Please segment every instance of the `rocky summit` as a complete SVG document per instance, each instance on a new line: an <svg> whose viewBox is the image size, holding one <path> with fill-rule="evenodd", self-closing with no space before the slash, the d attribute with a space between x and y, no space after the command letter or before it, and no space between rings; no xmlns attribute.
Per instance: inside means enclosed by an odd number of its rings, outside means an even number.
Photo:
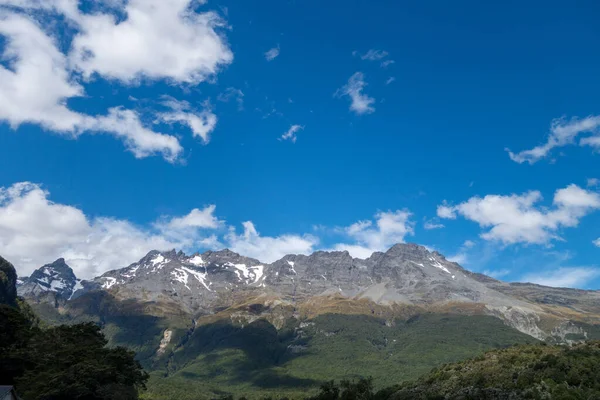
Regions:
<svg viewBox="0 0 600 400"><path fill-rule="evenodd" d="M30 277L17 279L17 288L19 295L29 298L38 298L50 296L69 300L75 292L83 288L79 279L77 279L72 269L68 266L62 257L52 263L45 265L33 272Z"/></svg>
<svg viewBox="0 0 600 400"><path fill-rule="evenodd" d="M270 264L226 250L187 255L176 251L152 251L139 261L124 268L112 270L90 281L80 282L62 258L42 267L19 284L19 294L29 299L42 297L50 293L62 299L62 306L80 297L104 291L120 301L134 301L147 304L166 304L195 319L222 314L250 320L262 317L272 321L300 315L312 316L328 313L377 314L391 319L426 312L495 316L510 326L537 339L562 342L587 337L586 326L600 323L600 292L551 288L530 284L505 283L483 275L469 272L456 263L448 261L443 255L414 244L397 244L385 252L376 252L366 259L352 258L348 252L316 252L310 255L288 255ZM261 312L245 312L242 306L249 303L260 306Z"/></svg>

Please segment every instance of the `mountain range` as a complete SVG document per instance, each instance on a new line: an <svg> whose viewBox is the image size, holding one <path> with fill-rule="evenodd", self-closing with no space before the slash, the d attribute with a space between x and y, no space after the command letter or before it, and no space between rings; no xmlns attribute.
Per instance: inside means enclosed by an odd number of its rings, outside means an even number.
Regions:
<svg viewBox="0 0 600 400"><path fill-rule="evenodd" d="M394 384L401 378L413 378L439 364L475 354L483 349L539 340L554 343L572 343L600 336L600 292L548 287L524 283L507 283L465 269L436 252L414 244L397 244L385 252L376 252L366 259L352 258L348 252L316 252L310 255L288 255L272 263L266 263L226 250L187 255L176 251L152 251L140 260L124 268L109 271L91 280L79 280L62 258L43 266L30 276L16 281L18 291L48 323L92 320L101 324L112 344L122 344L135 349L144 366L153 371L149 398L162 399L161 392L172 392L172 387L192 382L200 392L216 394L226 387L244 395L257 388L271 390L260 382L277 382L277 390L288 387L291 392L306 384L322 381L325 375L343 377L370 374L382 380L391 369L397 371ZM358 364L352 366L344 365L347 351ZM321 365L330 365L320 372Z"/></svg>

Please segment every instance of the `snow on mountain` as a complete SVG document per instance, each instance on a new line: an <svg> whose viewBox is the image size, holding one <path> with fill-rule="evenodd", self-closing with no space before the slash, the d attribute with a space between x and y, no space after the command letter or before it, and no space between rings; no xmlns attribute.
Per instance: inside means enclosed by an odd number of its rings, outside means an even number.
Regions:
<svg viewBox="0 0 600 400"><path fill-rule="evenodd" d="M61 258L50 264L45 265L33 272L29 278L21 278L17 283L17 287L19 295L27 297L34 296L47 292L52 292L61 297L66 299L70 299L76 291L83 288L80 281L75 276L72 269L66 264L65 260Z"/></svg>

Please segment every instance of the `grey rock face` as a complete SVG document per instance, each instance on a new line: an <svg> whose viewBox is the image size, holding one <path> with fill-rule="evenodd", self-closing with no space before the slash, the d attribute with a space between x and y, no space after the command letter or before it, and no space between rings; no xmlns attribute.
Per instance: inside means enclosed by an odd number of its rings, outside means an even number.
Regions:
<svg viewBox="0 0 600 400"><path fill-rule="evenodd" d="M27 298L38 297L49 293L66 300L70 299L75 292L83 287L71 268L66 264L64 259L61 258L52 263L45 265L33 272L29 278L21 278L18 283L17 289L19 295Z"/></svg>

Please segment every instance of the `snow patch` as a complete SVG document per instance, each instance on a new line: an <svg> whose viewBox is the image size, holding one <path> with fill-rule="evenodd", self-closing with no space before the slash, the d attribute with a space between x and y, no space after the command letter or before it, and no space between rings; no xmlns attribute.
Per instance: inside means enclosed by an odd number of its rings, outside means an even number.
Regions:
<svg viewBox="0 0 600 400"><path fill-rule="evenodd" d="M185 267L181 267L181 271L182 270L188 273L189 273L197 279L207 290L212 291L208 286L212 284L210 281L207 286L206 281L207 273L202 273ZM187 278L186 281L187 283Z"/></svg>
<svg viewBox="0 0 600 400"><path fill-rule="evenodd" d="M437 260L431 257L430 256L430 260L434 263L431 264L432 266L442 270L447 273L450 274L452 273Z"/></svg>
<svg viewBox="0 0 600 400"><path fill-rule="evenodd" d="M135 265L137 266L131 268L126 275L125 273L120 274L124 277L128 278L132 278L136 276L136 272L139 268L139 265Z"/></svg>
<svg viewBox="0 0 600 400"><path fill-rule="evenodd" d="M205 264L205 263L201 256L200 255L196 255L188 260L189 263L197 266L201 266Z"/></svg>
<svg viewBox="0 0 600 400"><path fill-rule="evenodd" d="M109 289L117 283L117 282L116 278L110 277L105 277L106 281L102 286L103 289Z"/></svg>
<svg viewBox="0 0 600 400"><path fill-rule="evenodd" d="M187 284L188 280L188 275L186 271L182 269L178 268L175 269L175 270L171 272L171 275L174 276L174 280L179 281L177 282L183 283L186 288L191 291L191 290Z"/></svg>
<svg viewBox="0 0 600 400"><path fill-rule="evenodd" d="M291 269L292 272L297 275L297 273L294 267L295 263L291 261L287 261L288 264L290 265Z"/></svg>
<svg viewBox="0 0 600 400"><path fill-rule="evenodd" d="M153 266L155 266L160 263L163 263L165 260L164 256L163 256L160 254L157 255L157 256L150 261L151 262Z"/></svg>
<svg viewBox="0 0 600 400"><path fill-rule="evenodd" d="M245 264L234 264L229 262L224 265L230 266L235 268L234 271L239 281L242 281L247 284L254 284L258 282L264 275L264 266L260 265L247 267Z"/></svg>
<svg viewBox="0 0 600 400"><path fill-rule="evenodd" d="M53 291L58 291L58 289L64 289L66 286L64 282L60 280L53 280L50 285L50 290Z"/></svg>
<svg viewBox="0 0 600 400"><path fill-rule="evenodd" d="M81 280L77 279L76 282L76 283L72 290L72 293L68 300L72 300L71 299L75 293L79 290L85 289L84 288L82 284L81 285Z"/></svg>

